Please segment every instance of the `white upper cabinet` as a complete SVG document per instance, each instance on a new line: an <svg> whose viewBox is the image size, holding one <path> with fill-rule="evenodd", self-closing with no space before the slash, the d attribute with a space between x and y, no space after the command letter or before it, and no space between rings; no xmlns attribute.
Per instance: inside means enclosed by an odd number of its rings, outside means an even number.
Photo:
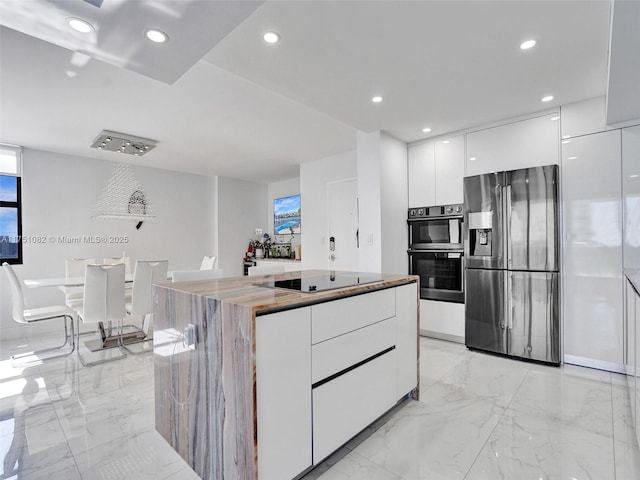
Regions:
<svg viewBox="0 0 640 480"><path fill-rule="evenodd" d="M433 142L427 142L408 147L408 174L409 196L409 207L415 207L436 205L435 180L435 151Z"/></svg>
<svg viewBox="0 0 640 480"><path fill-rule="evenodd" d="M496 171L511 170L536 166L559 164L559 116L555 113L541 116L467 134L467 149L466 168L467 176L471 176Z"/></svg>
<svg viewBox="0 0 640 480"><path fill-rule="evenodd" d="M463 135L448 137L415 145L409 146L408 152L409 207L415 207L450 204L463 202L464 152L465 144Z"/></svg>
<svg viewBox="0 0 640 480"><path fill-rule="evenodd" d="M623 249L624 267L629 268L640 269L640 125L622 129L622 165L623 207L624 221L623 225L624 237Z"/></svg>
<svg viewBox="0 0 640 480"><path fill-rule="evenodd" d="M463 135L461 135L435 141L435 205L441 205L463 203L464 152L465 144Z"/></svg>

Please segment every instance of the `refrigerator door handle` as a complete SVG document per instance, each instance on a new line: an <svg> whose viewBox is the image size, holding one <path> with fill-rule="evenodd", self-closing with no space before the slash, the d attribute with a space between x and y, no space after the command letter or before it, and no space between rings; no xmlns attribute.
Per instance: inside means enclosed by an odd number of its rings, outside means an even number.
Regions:
<svg viewBox="0 0 640 480"><path fill-rule="evenodd" d="M508 313L509 304L508 297L509 299L508 280L508 272L504 271L503 282L503 313L500 320L500 328L504 329L508 328L508 318L509 320Z"/></svg>
<svg viewBox="0 0 640 480"><path fill-rule="evenodd" d="M505 313L507 318L507 328L512 331L513 327L513 281L513 277L511 271L506 272L507 283L507 287L505 290L505 296L507 300L507 312Z"/></svg>
<svg viewBox="0 0 640 480"><path fill-rule="evenodd" d="M504 254L507 260L507 268L512 268L511 235L511 222L512 212L511 189L512 189L511 185L506 185L504 194L505 214L505 226L506 238Z"/></svg>

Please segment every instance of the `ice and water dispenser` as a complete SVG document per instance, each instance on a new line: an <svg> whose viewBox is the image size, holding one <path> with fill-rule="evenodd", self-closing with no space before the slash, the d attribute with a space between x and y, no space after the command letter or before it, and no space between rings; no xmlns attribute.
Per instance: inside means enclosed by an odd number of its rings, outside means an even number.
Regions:
<svg viewBox="0 0 640 480"><path fill-rule="evenodd" d="M486 212L470 212L468 216L469 242L469 256L474 256L478 257L485 256L492 256L492 249L493 211Z"/></svg>

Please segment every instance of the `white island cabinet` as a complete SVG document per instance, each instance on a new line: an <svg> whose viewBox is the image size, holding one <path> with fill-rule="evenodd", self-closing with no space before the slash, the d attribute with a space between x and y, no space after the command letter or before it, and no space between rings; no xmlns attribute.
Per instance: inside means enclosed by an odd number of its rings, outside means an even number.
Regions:
<svg viewBox="0 0 640 480"><path fill-rule="evenodd" d="M156 429L202 478L262 480L291 480L311 469L407 396L417 399L419 390L418 350L418 299L417 276L383 275L377 281L311 293L256 285L255 278L241 277L155 286L154 350L156 401ZM308 277L333 276L323 270L283 273L275 279L294 283ZM195 345L184 345L179 333L186 330L195 330Z"/></svg>
<svg viewBox="0 0 640 480"><path fill-rule="evenodd" d="M289 479L321 461L370 424L417 386L417 288L415 283L291 310L260 316L256 320L256 369L258 437L258 465L259 479Z"/></svg>

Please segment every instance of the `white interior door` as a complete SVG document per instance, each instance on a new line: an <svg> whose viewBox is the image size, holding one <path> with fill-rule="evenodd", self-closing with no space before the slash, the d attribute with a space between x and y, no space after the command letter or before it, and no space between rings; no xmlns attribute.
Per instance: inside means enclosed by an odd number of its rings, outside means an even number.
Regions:
<svg viewBox="0 0 640 480"><path fill-rule="evenodd" d="M328 218L327 253L329 270L352 271L358 271L358 227L357 182L356 178L327 184Z"/></svg>

